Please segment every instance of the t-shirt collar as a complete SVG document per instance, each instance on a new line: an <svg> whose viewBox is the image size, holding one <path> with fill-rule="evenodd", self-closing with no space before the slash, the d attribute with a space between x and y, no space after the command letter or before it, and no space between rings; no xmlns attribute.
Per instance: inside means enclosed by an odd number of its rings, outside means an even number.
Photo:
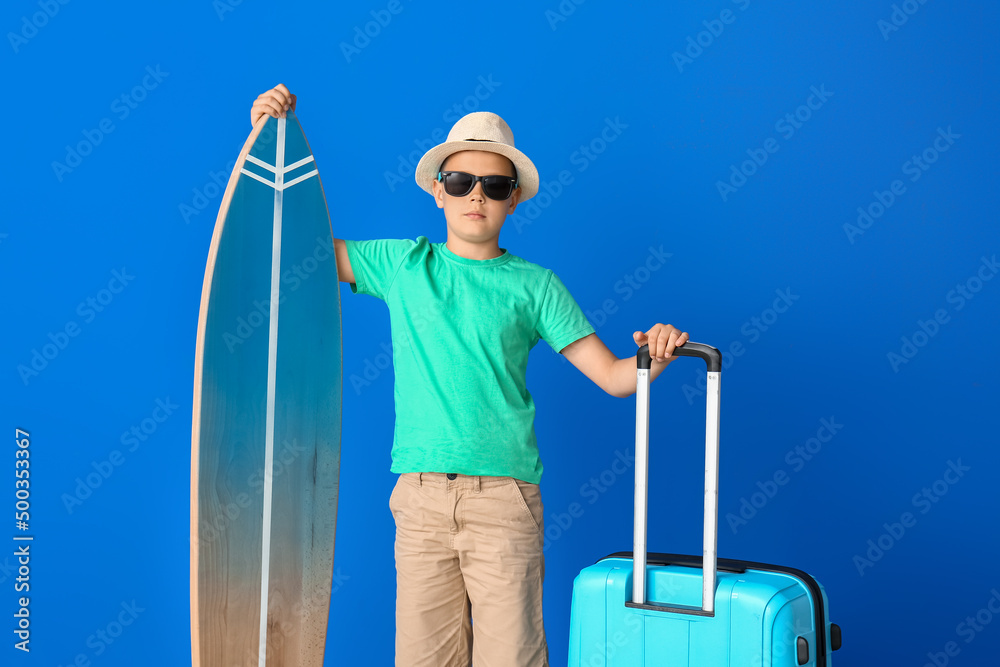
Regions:
<svg viewBox="0 0 1000 667"><path fill-rule="evenodd" d="M458 263L471 266L495 266L505 263L511 259L511 254L504 248L500 248L504 253L494 258L480 260L467 258L457 255L449 250L445 242L437 244L442 255L451 260Z"/></svg>

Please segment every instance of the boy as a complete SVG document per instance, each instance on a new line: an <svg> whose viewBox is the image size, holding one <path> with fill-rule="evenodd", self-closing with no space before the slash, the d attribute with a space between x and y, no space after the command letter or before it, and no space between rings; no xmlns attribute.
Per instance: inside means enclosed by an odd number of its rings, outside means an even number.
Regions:
<svg viewBox="0 0 1000 667"><path fill-rule="evenodd" d="M549 665L542 619L543 511L538 485L542 470L533 429L534 405L525 383L528 352L542 338L606 392L623 398L635 393L636 358L618 359L599 339L584 314L555 274L499 248L498 237L506 216L538 192L538 171L516 147L508 125L496 114L476 112L459 119L444 143L429 150L417 165L415 179L446 213L447 243L430 243L425 236L412 240L335 241L339 278L353 290L383 299L389 307L394 355L396 419L391 471L401 473L389 502L396 524L396 666L401 667L469 667L531 667ZM633 333L636 345L648 344L653 361L650 377L654 379L670 362L673 348L688 341L688 334L666 324ZM296 98L281 84L258 97L250 112L253 124L265 113L277 118L296 105Z"/></svg>

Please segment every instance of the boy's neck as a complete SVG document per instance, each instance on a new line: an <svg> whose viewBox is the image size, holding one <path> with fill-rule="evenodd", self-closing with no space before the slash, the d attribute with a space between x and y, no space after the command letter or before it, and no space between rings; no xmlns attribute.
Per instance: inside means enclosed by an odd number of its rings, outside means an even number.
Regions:
<svg viewBox="0 0 1000 667"><path fill-rule="evenodd" d="M478 260L484 260L496 258L503 254L495 240L493 244L478 244L466 242L459 239L449 238L446 243L446 247L454 254L467 259Z"/></svg>

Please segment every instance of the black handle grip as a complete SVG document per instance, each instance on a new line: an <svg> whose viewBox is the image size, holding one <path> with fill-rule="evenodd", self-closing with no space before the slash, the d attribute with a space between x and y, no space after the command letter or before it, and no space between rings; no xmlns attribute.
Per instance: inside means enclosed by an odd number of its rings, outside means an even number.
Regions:
<svg viewBox="0 0 1000 667"><path fill-rule="evenodd" d="M673 356L685 356L701 358L706 362L708 372L721 372L722 356L717 348L704 344L688 341L683 345L674 348ZM637 352L637 369L650 369L651 359L647 345L643 345Z"/></svg>

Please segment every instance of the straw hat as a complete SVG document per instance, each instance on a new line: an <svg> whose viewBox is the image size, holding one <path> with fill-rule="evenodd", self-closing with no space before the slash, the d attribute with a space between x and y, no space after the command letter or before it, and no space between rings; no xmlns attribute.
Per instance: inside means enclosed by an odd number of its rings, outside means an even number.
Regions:
<svg viewBox="0 0 1000 667"><path fill-rule="evenodd" d="M513 133L505 121L499 115L489 112L473 112L459 119L448 134L445 142L430 149L423 156L415 169L415 179L418 185L428 193L433 194L432 185L436 178L442 164L448 156L459 151L472 150L493 152L504 156L511 160L515 166L519 187L523 190L519 201L524 202L537 194L539 183L538 173L532 162L520 151L515 148Z"/></svg>

